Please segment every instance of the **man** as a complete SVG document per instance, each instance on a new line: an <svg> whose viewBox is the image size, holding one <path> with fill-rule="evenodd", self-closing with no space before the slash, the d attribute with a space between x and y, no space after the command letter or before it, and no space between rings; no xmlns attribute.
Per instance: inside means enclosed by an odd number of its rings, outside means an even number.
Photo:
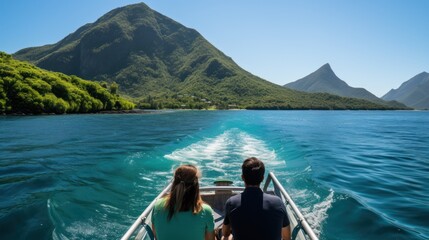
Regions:
<svg viewBox="0 0 429 240"><path fill-rule="evenodd" d="M222 229L223 239L231 239L231 229L234 240L281 240L290 240L290 225L285 206L279 197L263 193L260 187L260 185L264 178L265 168L263 162L253 156L245 160L242 165L242 179L245 183L245 190L240 194L233 196L227 200L225 207L225 216Z"/></svg>

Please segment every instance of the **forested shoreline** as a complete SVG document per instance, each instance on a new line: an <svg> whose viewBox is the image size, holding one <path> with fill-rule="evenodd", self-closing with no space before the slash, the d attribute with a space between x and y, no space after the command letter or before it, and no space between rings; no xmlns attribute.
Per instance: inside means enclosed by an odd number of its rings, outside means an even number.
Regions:
<svg viewBox="0 0 429 240"><path fill-rule="evenodd" d="M36 114L54 114L77 113L94 113L102 111L129 110L134 108L134 104L118 95L118 85L115 83L101 83L84 80L75 76L69 76L61 73L44 70L26 62L16 60L10 55L0 51L0 114L13 114L17 115Z"/></svg>

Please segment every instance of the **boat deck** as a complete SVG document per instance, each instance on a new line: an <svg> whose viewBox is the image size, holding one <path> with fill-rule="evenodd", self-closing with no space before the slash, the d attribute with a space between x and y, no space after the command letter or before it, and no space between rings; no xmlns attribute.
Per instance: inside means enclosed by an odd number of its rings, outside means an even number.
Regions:
<svg viewBox="0 0 429 240"><path fill-rule="evenodd" d="M221 226L223 222L224 216L224 208L226 200L230 198L232 196L239 193L230 191L217 190L216 193L212 192L213 193L202 193L201 196L204 202L205 202L211 206L214 212L215 228L215 229Z"/></svg>

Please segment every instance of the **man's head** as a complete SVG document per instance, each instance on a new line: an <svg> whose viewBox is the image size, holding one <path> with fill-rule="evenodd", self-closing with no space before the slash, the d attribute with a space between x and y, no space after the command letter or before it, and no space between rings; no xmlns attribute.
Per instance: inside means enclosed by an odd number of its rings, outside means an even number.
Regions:
<svg viewBox="0 0 429 240"><path fill-rule="evenodd" d="M255 157L252 157L245 160L242 165L242 177L246 185L260 185L264 178L265 168L263 162L261 161Z"/></svg>

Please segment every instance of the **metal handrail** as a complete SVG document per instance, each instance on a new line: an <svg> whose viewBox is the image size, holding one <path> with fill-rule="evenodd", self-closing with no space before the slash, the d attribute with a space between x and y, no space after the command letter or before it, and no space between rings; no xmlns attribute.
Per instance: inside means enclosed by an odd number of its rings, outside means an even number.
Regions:
<svg viewBox="0 0 429 240"><path fill-rule="evenodd" d="M280 183L276 177L273 172L270 172L265 182L263 190L265 192L267 192L270 182L272 182L275 188L275 192L281 194L286 200L286 204L290 205L294 214L297 216L298 223L300 223L303 230L306 235L312 240L319 240L293 201L289 195ZM144 211L128 230L120 240L128 240L137 229L146 219L152 210L157 200L165 195L170 190L172 186L172 182L171 181L165 189L158 195ZM242 191L246 188L242 187L228 186L209 186L207 187L201 187L200 192L221 190L238 191Z"/></svg>
<svg viewBox="0 0 429 240"><path fill-rule="evenodd" d="M172 182L169 183L169 184L151 203L144 211L123 236L120 240L128 240L137 229L146 219L152 210L156 201L160 198L164 196L170 190L172 186ZM210 186L208 187L200 187L200 192L207 191L225 190L236 191L243 191L245 187L224 186Z"/></svg>
<svg viewBox="0 0 429 240"><path fill-rule="evenodd" d="M144 223L145 220L150 213L155 204L158 199L162 197L170 190L172 186L172 182L171 181L168 185L151 203L143 212L139 217L128 230L121 239L122 240L128 240L135 231L139 226L140 224Z"/></svg>
<svg viewBox="0 0 429 240"><path fill-rule="evenodd" d="M294 213L298 218L298 221L301 225L303 229L308 236L311 240L318 240L318 238L315 234L310 226L293 201L289 195L280 183L276 177L273 172L270 172L264 186L264 192L267 191L270 181L272 181L274 185L280 192L286 200L286 204L290 205Z"/></svg>

